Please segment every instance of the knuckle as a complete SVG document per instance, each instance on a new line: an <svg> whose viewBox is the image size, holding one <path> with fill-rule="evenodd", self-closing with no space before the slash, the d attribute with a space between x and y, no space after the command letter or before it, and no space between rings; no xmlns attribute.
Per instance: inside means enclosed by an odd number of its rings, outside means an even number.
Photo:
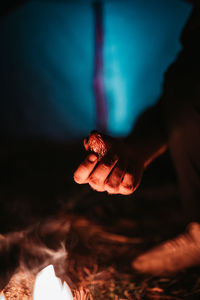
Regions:
<svg viewBox="0 0 200 300"><path fill-rule="evenodd" d="M105 191L104 185L100 182L97 180L97 182L95 178L94 181L89 180L89 182L88 182L91 188L99 192L101 192Z"/></svg>
<svg viewBox="0 0 200 300"><path fill-rule="evenodd" d="M106 169L112 166L115 162L115 160L113 159L109 159L111 160L104 160L104 162L102 164Z"/></svg>
<svg viewBox="0 0 200 300"><path fill-rule="evenodd" d="M112 180L108 179L105 184L108 188L113 188L114 189L115 188L117 184Z"/></svg>
<svg viewBox="0 0 200 300"><path fill-rule="evenodd" d="M87 169L92 163L88 160L86 160L82 162L81 167Z"/></svg>
<svg viewBox="0 0 200 300"><path fill-rule="evenodd" d="M82 181L82 179L78 171L75 172L73 178L74 176L74 181L77 183L81 183Z"/></svg>
<svg viewBox="0 0 200 300"><path fill-rule="evenodd" d="M115 164L118 159L117 155L107 155L103 160L102 164L103 163L105 166L106 167L110 167L114 165L112 164Z"/></svg>
<svg viewBox="0 0 200 300"><path fill-rule="evenodd" d="M102 169L104 169L106 171L110 169L112 165L113 164L108 164L104 162L102 162L101 165Z"/></svg>
<svg viewBox="0 0 200 300"><path fill-rule="evenodd" d="M116 194L118 190L115 186L115 189L114 187L106 186L105 189L109 194Z"/></svg>
<svg viewBox="0 0 200 300"><path fill-rule="evenodd" d="M82 167L87 169L87 168L96 163L97 157L94 155L92 154L88 156L81 164Z"/></svg>
<svg viewBox="0 0 200 300"><path fill-rule="evenodd" d="M131 194L134 192L134 188L133 185L129 184L123 184L122 183L121 188L124 193Z"/></svg>
<svg viewBox="0 0 200 300"><path fill-rule="evenodd" d="M117 178L120 178L121 179L123 172L121 169L117 168L115 168L114 173L113 175Z"/></svg>
<svg viewBox="0 0 200 300"><path fill-rule="evenodd" d="M101 182L99 178L95 176L91 176L89 179L89 181L91 184L96 186L101 185Z"/></svg>
<svg viewBox="0 0 200 300"><path fill-rule="evenodd" d="M83 161L80 166L80 168L85 169L83 170L88 170L86 169L90 166L89 165L88 161Z"/></svg>
<svg viewBox="0 0 200 300"><path fill-rule="evenodd" d="M117 183L110 180L108 180L105 184L105 188L108 193L112 194L117 193L119 185Z"/></svg>

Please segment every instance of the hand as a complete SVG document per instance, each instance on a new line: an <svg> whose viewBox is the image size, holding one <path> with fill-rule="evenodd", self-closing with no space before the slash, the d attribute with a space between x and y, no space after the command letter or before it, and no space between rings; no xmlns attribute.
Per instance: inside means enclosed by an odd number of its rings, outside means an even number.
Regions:
<svg viewBox="0 0 200 300"><path fill-rule="evenodd" d="M74 174L74 180L79 184L83 184L87 183L95 190L101 192L106 191L110 194L119 194L128 195L134 192L140 184L144 169L144 163L139 159L139 155L134 154L134 150L128 145L117 139L102 135L96 132L92 132L89 137L90 138L84 140L85 149L90 152L90 153L77 169Z"/></svg>

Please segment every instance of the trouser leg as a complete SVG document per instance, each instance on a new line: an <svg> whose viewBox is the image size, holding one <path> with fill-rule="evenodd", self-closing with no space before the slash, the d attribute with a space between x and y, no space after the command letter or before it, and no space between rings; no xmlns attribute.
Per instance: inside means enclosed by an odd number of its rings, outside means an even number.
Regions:
<svg viewBox="0 0 200 300"><path fill-rule="evenodd" d="M183 107L180 107L175 120L174 124L169 136L169 147L174 164L177 172L180 191L181 198L185 215L188 221L196 221L200 222L200 110L194 105L190 104L183 104L179 103L179 105L183 105Z"/></svg>

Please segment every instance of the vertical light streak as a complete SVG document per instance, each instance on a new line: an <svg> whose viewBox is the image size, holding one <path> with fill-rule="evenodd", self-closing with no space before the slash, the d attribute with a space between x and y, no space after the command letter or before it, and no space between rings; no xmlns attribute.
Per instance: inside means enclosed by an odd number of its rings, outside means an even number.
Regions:
<svg viewBox="0 0 200 300"><path fill-rule="evenodd" d="M105 94L104 77L104 68L103 51L104 41L103 18L103 11L102 2L96 1L93 6L94 7L95 21L95 45L94 68L94 76L93 80L94 94L96 102L97 124L97 129L104 132L107 132L107 102Z"/></svg>

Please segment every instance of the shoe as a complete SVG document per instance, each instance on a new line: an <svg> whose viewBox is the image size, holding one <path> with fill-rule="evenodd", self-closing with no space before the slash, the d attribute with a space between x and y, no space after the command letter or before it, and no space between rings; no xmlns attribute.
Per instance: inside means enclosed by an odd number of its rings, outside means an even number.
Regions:
<svg viewBox="0 0 200 300"><path fill-rule="evenodd" d="M183 271L187 268L200 265L200 224L196 223L190 223L186 232L180 235L174 239L166 242L154 248L148 252L136 258L132 263L132 267L136 270L141 273L147 273L155 276L160 275L170 275L178 272Z"/></svg>

